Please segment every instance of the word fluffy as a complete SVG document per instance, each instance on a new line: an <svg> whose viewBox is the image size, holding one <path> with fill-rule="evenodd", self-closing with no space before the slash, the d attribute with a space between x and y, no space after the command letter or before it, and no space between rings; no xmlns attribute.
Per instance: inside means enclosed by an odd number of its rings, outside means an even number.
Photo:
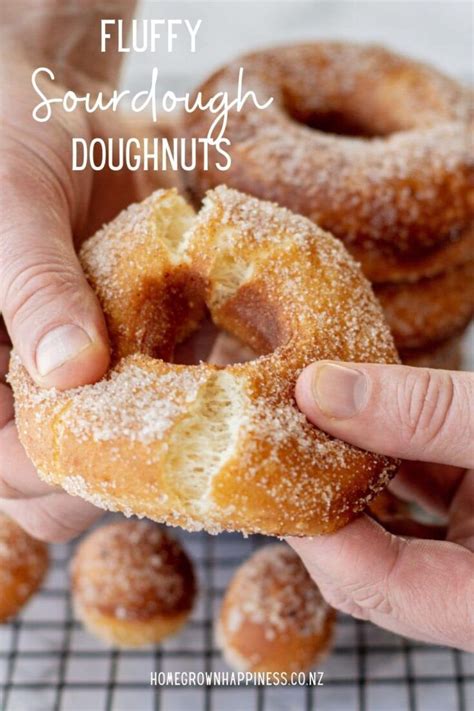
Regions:
<svg viewBox="0 0 474 711"><path fill-rule="evenodd" d="M168 53L173 52L175 40L184 34L190 45L191 53L196 53L196 39L202 20L197 20L193 25L188 19L145 19L141 20L133 19L128 34L124 27L123 20L113 19L101 19L101 52L106 52L110 44L115 45L114 49L120 53L136 52L141 53L149 51L155 52L159 44L166 43Z"/></svg>

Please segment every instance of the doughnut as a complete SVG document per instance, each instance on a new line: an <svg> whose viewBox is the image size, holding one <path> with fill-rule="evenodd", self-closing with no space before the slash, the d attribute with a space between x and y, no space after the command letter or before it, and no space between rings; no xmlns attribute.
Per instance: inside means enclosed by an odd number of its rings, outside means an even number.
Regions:
<svg viewBox="0 0 474 711"><path fill-rule="evenodd" d="M349 244L372 242L396 247L400 253L414 253L456 237L472 223L474 207L472 139L472 92L434 69L377 46L325 41L274 48L242 56L213 74L193 95L205 102L219 92L228 92L229 100L238 100L239 69L244 71L242 95L254 90L260 104L273 97L272 105L262 111L250 100L230 110L224 134L232 163L224 178L229 186L278 203L304 215ZM197 197L223 180L210 156L208 171L198 158L196 171L188 178ZM206 137L217 114L203 108L187 114L183 120L188 135Z"/></svg>
<svg viewBox="0 0 474 711"><path fill-rule="evenodd" d="M364 277L340 242L303 217L222 186L209 193L198 217L175 191L159 191L140 204L131 207L84 244L80 259L106 315L112 346L112 368L100 382L64 392L41 389L34 384L16 355L12 358L9 378L15 393L17 422L21 440L43 479L104 508L135 514L191 530L257 532L276 536L317 534L331 531L350 521L396 472L398 462L339 441L311 425L298 409L294 397L295 381L304 366L319 359L398 363L398 357L378 303ZM174 346L196 329L207 307L215 324L253 349L259 358L222 367L206 363L188 365L171 363Z"/></svg>
<svg viewBox="0 0 474 711"><path fill-rule="evenodd" d="M474 259L460 266L430 279L423 279L413 283L376 285L374 291L381 304L398 349L416 349L440 342L454 336L465 328L471 319L474 312Z"/></svg>
<svg viewBox="0 0 474 711"><path fill-rule="evenodd" d="M451 370L461 370L463 365L462 348L462 337L458 335L427 348L401 350L400 355L403 364L417 367L437 368Z"/></svg>
<svg viewBox="0 0 474 711"><path fill-rule="evenodd" d="M424 278L437 276L456 267L460 266L471 260L474 253L474 228L471 226L457 237L446 241L431 249L421 250L415 254L402 254L395 249L375 243L368 245L348 244L347 248L356 261L360 262L362 270L371 283L376 284L383 283L414 282Z"/></svg>
<svg viewBox="0 0 474 711"><path fill-rule="evenodd" d="M137 647L159 642L166 637L177 633L188 619L192 609L196 592L195 578L191 562L181 545L162 528L152 522L131 520L106 525L92 532L79 544L71 564L71 588L76 614L89 631L105 642L122 647Z"/></svg>
<svg viewBox="0 0 474 711"><path fill-rule="evenodd" d="M228 665L238 671L291 673L308 671L328 653L332 639L335 614L323 599L317 586L294 551L284 544L272 544L259 549L237 570L226 591L219 615L216 632L218 644Z"/></svg>
<svg viewBox="0 0 474 711"><path fill-rule="evenodd" d="M16 523L0 512L0 623L16 615L41 585L48 569L49 560L48 549L46 544L31 537Z"/></svg>

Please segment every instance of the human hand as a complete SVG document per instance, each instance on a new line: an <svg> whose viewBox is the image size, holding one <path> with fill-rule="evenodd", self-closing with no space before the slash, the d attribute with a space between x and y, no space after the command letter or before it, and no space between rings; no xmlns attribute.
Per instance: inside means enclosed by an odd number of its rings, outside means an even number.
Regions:
<svg viewBox="0 0 474 711"><path fill-rule="evenodd" d="M109 349L105 322L97 301L82 272L74 245L136 197L131 175L71 171L71 137L110 136L109 118L77 112L67 113L54 110L52 120L46 123L35 123L30 112L39 100L31 85L31 72L38 66L50 66L58 79L56 83L45 82L43 88L50 97L61 94L68 88L91 91L111 85L117 78L118 60L110 54L101 57L98 37L100 10L92 0L78 4L68 1L4 0L1 7L2 47L0 94L0 163L2 167L2 183L0 211L0 311L5 322L0 325L0 417L0 508L36 537L51 541L68 539L86 527L101 512L89 504L46 485L38 477L19 441L14 422L12 393L4 381L12 342L34 380L42 386L63 389L93 382L103 375L109 363ZM108 11L126 16L133 11L133 3L121 1L109 3ZM114 130L121 131L115 118Z"/></svg>
<svg viewBox="0 0 474 711"><path fill-rule="evenodd" d="M430 468L421 464L421 475L417 478L415 464L394 480L398 492L425 506L445 513L447 519L446 540L438 541L392 535L365 514L335 533L307 539L289 538L288 542L300 556L328 602L336 608L395 632L421 640L474 651L474 470L474 375L393 365L328 363L320 362L305 368L297 383L296 396L299 407L314 424L338 438L369 450L404 459L448 465Z"/></svg>

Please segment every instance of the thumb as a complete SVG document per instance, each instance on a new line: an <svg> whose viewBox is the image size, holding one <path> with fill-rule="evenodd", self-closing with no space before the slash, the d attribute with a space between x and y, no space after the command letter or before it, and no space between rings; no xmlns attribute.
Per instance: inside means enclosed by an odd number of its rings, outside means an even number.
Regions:
<svg viewBox="0 0 474 711"><path fill-rule="evenodd" d="M0 309L14 346L33 379L41 386L63 389L95 381L105 372L109 361L109 350L105 323L98 302L83 273L74 250L68 209L65 201L43 181L37 181L32 175L3 180L0 226Z"/></svg>
<svg viewBox="0 0 474 711"><path fill-rule="evenodd" d="M362 448L390 456L467 467L473 466L474 457L474 374L395 365L338 363L322 361L308 366L300 375L296 388L296 398L299 406L311 421L330 434Z"/></svg>

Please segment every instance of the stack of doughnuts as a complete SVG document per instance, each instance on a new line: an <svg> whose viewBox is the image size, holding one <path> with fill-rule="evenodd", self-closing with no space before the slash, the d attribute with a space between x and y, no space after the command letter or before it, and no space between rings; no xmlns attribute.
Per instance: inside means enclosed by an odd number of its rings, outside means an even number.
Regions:
<svg viewBox="0 0 474 711"><path fill-rule="evenodd" d="M261 104L273 96L272 105L260 111L251 100L230 112L224 136L231 142L226 148L232 159L231 169L222 174L211 159L206 171L198 159L196 172L188 175L192 192L198 200L207 189L221 182L259 197L272 200L310 218L342 240L370 280L383 307L402 360L412 364L455 367L460 337L474 311L474 180L472 142L472 92L436 70L378 47L336 42L317 43L283 47L248 54L219 70L198 88L204 103L219 91L227 91L231 99L236 97L240 67L244 68L243 95L252 89ZM207 136L216 115L205 110L188 113L184 120L188 136Z"/></svg>

